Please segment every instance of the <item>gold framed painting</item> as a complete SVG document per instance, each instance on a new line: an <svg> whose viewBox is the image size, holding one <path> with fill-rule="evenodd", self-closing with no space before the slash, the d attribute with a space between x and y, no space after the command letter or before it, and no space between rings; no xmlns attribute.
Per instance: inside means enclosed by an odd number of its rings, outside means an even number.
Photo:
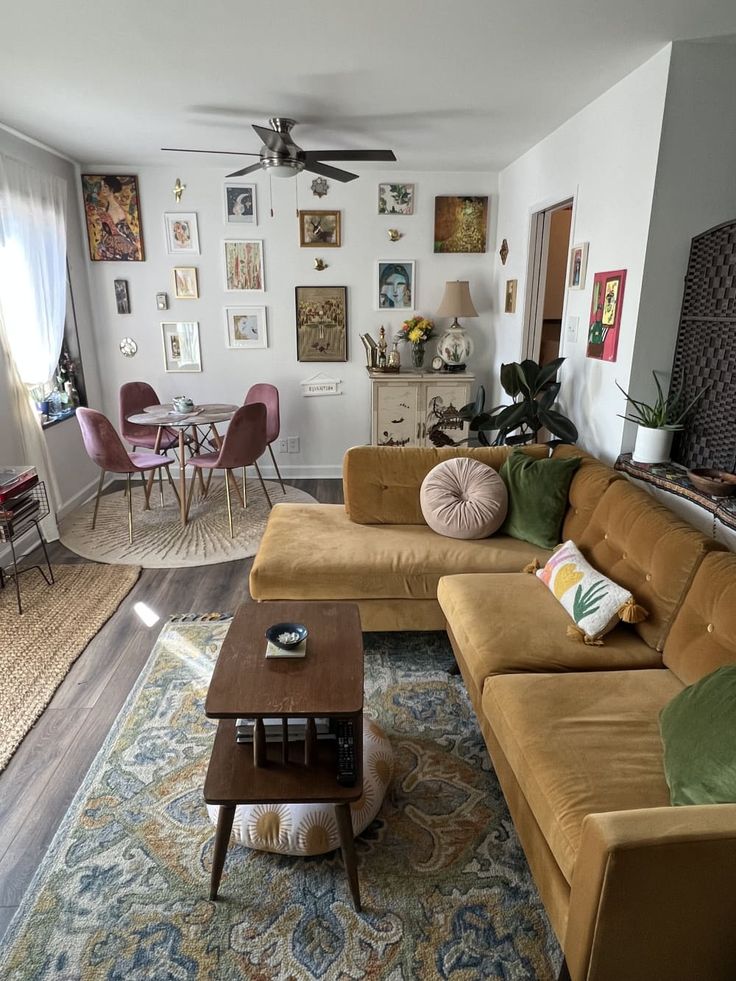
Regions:
<svg viewBox="0 0 736 981"><path fill-rule="evenodd" d="M434 242L434 253L485 253L487 242L488 212L488 196L435 196Z"/></svg>
<svg viewBox="0 0 736 981"><path fill-rule="evenodd" d="M505 303L504 312L512 314L516 312L517 288L519 282L515 279L506 280L505 295Z"/></svg>
<svg viewBox="0 0 736 981"><path fill-rule="evenodd" d="M90 257L91 261L145 261L137 176L128 175L106 175L82 174L81 179Z"/></svg>
<svg viewBox="0 0 736 981"><path fill-rule="evenodd" d="M198 286L197 267L175 267L173 271L174 277L174 281L175 295L177 299L181 299L190 300L199 298Z"/></svg>
<svg viewBox="0 0 736 981"><path fill-rule="evenodd" d="M347 286L297 286L295 290L297 341L297 359L301 362L347 362Z"/></svg>
<svg viewBox="0 0 736 981"><path fill-rule="evenodd" d="M299 221L300 247L328 248L341 246L341 216L339 210L299 210Z"/></svg>

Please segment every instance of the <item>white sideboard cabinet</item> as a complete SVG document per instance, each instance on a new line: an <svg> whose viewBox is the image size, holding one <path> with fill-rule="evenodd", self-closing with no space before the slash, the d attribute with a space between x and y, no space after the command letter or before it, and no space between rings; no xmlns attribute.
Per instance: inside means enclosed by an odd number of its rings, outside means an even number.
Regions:
<svg viewBox="0 0 736 981"><path fill-rule="evenodd" d="M394 374L370 371L372 391L372 422L371 439L372 445L406 446L432 446L429 435L434 429L442 430L455 443L468 437L468 423L463 423L458 416L459 409L473 399L475 376L469 372L457 373L427 372L418 373L402 372Z"/></svg>

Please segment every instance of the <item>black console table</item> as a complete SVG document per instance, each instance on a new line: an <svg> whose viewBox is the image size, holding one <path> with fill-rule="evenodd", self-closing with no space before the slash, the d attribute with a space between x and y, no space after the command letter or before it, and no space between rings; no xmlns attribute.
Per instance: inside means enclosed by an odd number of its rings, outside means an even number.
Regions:
<svg viewBox="0 0 736 981"><path fill-rule="evenodd" d="M12 571L4 570L0 564L0 589L5 588L6 579L14 579L19 614L23 613L19 578L21 574L35 570L39 571L48 585L53 585L54 579L46 545L39 522L50 513L44 481L39 481L28 490L20 489L17 496L8 496L0 507L0 544L5 543L9 545L12 553ZM19 569L16 548L16 542L27 533L35 527L44 555L48 574L39 564ZM14 509L14 502L23 498L23 504Z"/></svg>
<svg viewBox="0 0 736 981"><path fill-rule="evenodd" d="M696 489L689 479L687 468L676 463L646 464L634 462L630 453L619 456L615 464L615 469L623 472L632 477L687 500L711 514L713 521L713 534L715 538L715 524L717 520L730 529L736 530L736 495L725 497L715 497Z"/></svg>

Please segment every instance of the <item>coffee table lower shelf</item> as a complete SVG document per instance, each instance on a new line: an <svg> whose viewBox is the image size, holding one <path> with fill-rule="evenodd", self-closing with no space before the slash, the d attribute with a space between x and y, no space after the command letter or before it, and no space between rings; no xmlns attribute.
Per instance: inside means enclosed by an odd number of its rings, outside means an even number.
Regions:
<svg viewBox="0 0 736 981"><path fill-rule="evenodd" d="M337 783L336 741L320 740L317 744L317 751L309 765L304 764L304 743L300 741L289 742L289 763L282 763L282 743L268 743L266 749L266 765L255 767L252 744L236 744L234 719L224 719L219 722L204 788L204 797L207 803L220 806L215 840L209 899L216 900L232 829L236 805L241 804L334 803L342 853L355 909L361 910L356 858L350 810L350 803L359 799L363 790L362 757L362 712L355 716L355 757L358 768L358 779L353 787L344 787Z"/></svg>

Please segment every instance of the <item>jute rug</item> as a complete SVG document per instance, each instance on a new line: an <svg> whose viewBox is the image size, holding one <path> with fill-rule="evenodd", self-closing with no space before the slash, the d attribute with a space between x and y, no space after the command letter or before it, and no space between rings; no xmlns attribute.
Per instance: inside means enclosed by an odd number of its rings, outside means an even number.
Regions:
<svg viewBox="0 0 736 981"><path fill-rule="evenodd" d="M214 662L227 629L228 622L171 623L163 629L150 660L90 770L8 932L0 959L0 978L10 980L123 978L188 981L252 979L405 981L436 978L547 981L556 977L560 954L532 881L461 681L446 674L452 658L443 635L367 635L366 708L392 740L396 763L395 781L376 820L356 842L364 912L354 912L340 857L335 853L307 860L230 846L217 904L207 900L214 830L207 817L201 791L215 728L204 716L204 698Z"/></svg>
<svg viewBox="0 0 736 981"><path fill-rule="evenodd" d="M182 527L177 500L167 484L164 489L164 507L160 508L158 485L154 486L151 495L151 510L144 510L144 494L139 480L133 491L134 512L133 516L134 538L132 546L128 540L127 500L123 491L106 494L101 498L95 530L91 528L94 500L90 501L65 519L60 528L60 537L63 544L78 555L98 562L140 565L146 568L173 568L214 564L255 556L270 512L258 479L247 481L247 508L243 509L231 487L233 502L234 538L230 539L224 479L214 478L207 498L202 502L195 492L188 524ZM315 502L311 495L286 484L286 496L277 482L265 481L273 504Z"/></svg>
<svg viewBox="0 0 736 981"><path fill-rule="evenodd" d="M90 641L115 611L138 579L140 568L79 564L53 566L55 584L48 586L38 571L27 572L21 579L23 615L17 613L15 588L12 582L0 591L0 770L4 768L15 750L48 703L75 661Z"/></svg>

